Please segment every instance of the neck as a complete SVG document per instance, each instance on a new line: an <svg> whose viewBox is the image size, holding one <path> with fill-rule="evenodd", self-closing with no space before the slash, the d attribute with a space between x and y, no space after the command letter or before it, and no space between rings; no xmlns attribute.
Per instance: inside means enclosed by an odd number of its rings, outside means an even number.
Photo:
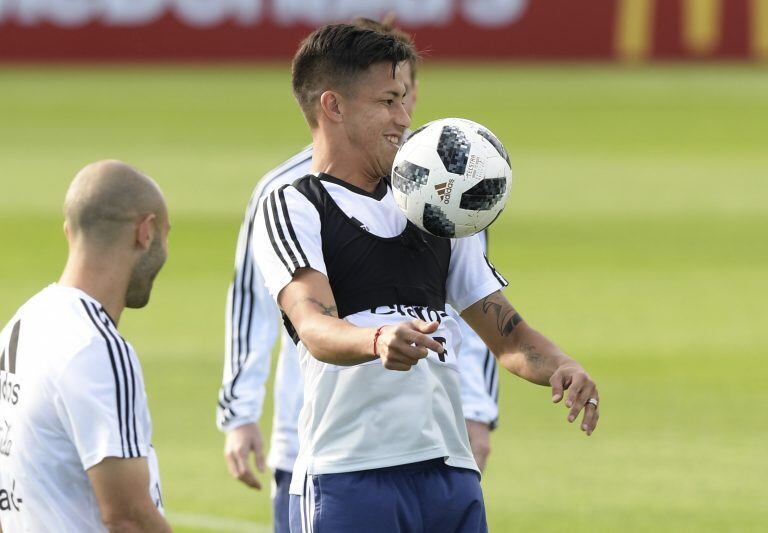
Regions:
<svg viewBox="0 0 768 533"><path fill-rule="evenodd" d="M125 300L130 273L123 269L116 269L115 265L124 265L128 263L111 256L110 252L104 252L95 257L91 257L86 253L71 253L58 284L63 286L76 288L84 292L99 302L117 325L125 306Z"/></svg>
<svg viewBox="0 0 768 533"><path fill-rule="evenodd" d="M335 144L330 143L320 135L314 135L313 142L312 170L315 174L320 172L331 175L336 178L351 184L370 193L376 190L382 177L380 173L375 171L352 147L334 148Z"/></svg>

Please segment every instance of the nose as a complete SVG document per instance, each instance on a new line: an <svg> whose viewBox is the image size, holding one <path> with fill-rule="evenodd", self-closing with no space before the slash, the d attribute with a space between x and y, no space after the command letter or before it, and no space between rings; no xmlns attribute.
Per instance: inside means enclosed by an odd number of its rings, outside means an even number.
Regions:
<svg viewBox="0 0 768 533"><path fill-rule="evenodd" d="M404 129L406 129L410 126L411 122L411 118L402 102L398 102L395 107L395 117L394 117L396 124Z"/></svg>

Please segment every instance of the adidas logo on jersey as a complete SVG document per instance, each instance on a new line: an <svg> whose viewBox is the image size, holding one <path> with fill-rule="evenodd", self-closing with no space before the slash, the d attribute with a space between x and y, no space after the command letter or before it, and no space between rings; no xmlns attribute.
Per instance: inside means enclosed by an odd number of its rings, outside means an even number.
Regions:
<svg viewBox="0 0 768 533"><path fill-rule="evenodd" d="M4 370L11 374L15 374L18 342L20 326L21 321L19 320L13 326L8 349L8 359L6 364L6 351L4 347L0 355L0 370Z"/></svg>
<svg viewBox="0 0 768 533"><path fill-rule="evenodd" d="M15 495L15 481L14 479L10 491L5 489L0 489L0 511L20 511L20 506L23 500Z"/></svg>
<svg viewBox="0 0 768 533"><path fill-rule="evenodd" d="M20 320L13 327L8 352L4 348L0 353L0 371L3 372L0 376L0 404L6 402L12 405L16 405L19 400L20 385L14 382L15 378L18 337L20 325ZM1 446L0 453L2 453L3 446Z"/></svg>
<svg viewBox="0 0 768 533"><path fill-rule="evenodd" d="M443 203L447 205L450 201L451 194L454 181L453 179L449 179L449 181L435 185L435 189L440 199Z"/></svg>

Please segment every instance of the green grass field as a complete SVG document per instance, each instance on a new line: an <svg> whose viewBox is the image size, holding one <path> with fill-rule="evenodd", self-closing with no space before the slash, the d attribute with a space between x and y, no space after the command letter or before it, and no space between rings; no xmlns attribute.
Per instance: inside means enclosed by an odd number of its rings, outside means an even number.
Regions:
<svg viewBox="0 0 768 533"><path fill-rule="evenodd" d="M768 520L768 362L768 69L744 66L624 68L602 67L441 64L422 68L420 101L413 124L445 116L464 116L485 124L500 136L511 153L515 180L509 206L491 232L491 258L511 283L506 292L525 318L581 360L599 383L602 399L600 428L590 439L565 421L566 409L550 404L548 391L503 374L501 386L501 425L492 438L493 451L483 483L492 532L531 531L764 531ZM140 354L148 387L167 508L177 531L268 531L269 494L252 492L229 478L222 456L223 437L214 427L214 409L222 368L224 304L239 222L256 179L309 141L308 132L290 94L287 68L274 66L197 68L129 67L0 68L0 324L28 297L58 276L66 256L59 209L69 180L83 164L112 156L139 166L158 180L168 197L173 225L170 260L157 283L150 308L125 313L120 328Z"/></svg>

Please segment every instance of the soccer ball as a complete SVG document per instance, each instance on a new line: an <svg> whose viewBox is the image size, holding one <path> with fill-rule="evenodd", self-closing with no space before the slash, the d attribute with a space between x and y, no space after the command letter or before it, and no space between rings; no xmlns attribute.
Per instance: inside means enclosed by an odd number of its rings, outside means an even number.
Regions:
<svg viewBox="0 0 768 533"><path fill-rule="evenodd" d="M509 156L499 139L485 127L472 121L458 118L447 118L430 122L414 131L398 151L393 164L392 179L393 193L397 204L411 222L432 235L449 238L470 236L485 229L500 215L508 197L512 177Z"/></svg>

